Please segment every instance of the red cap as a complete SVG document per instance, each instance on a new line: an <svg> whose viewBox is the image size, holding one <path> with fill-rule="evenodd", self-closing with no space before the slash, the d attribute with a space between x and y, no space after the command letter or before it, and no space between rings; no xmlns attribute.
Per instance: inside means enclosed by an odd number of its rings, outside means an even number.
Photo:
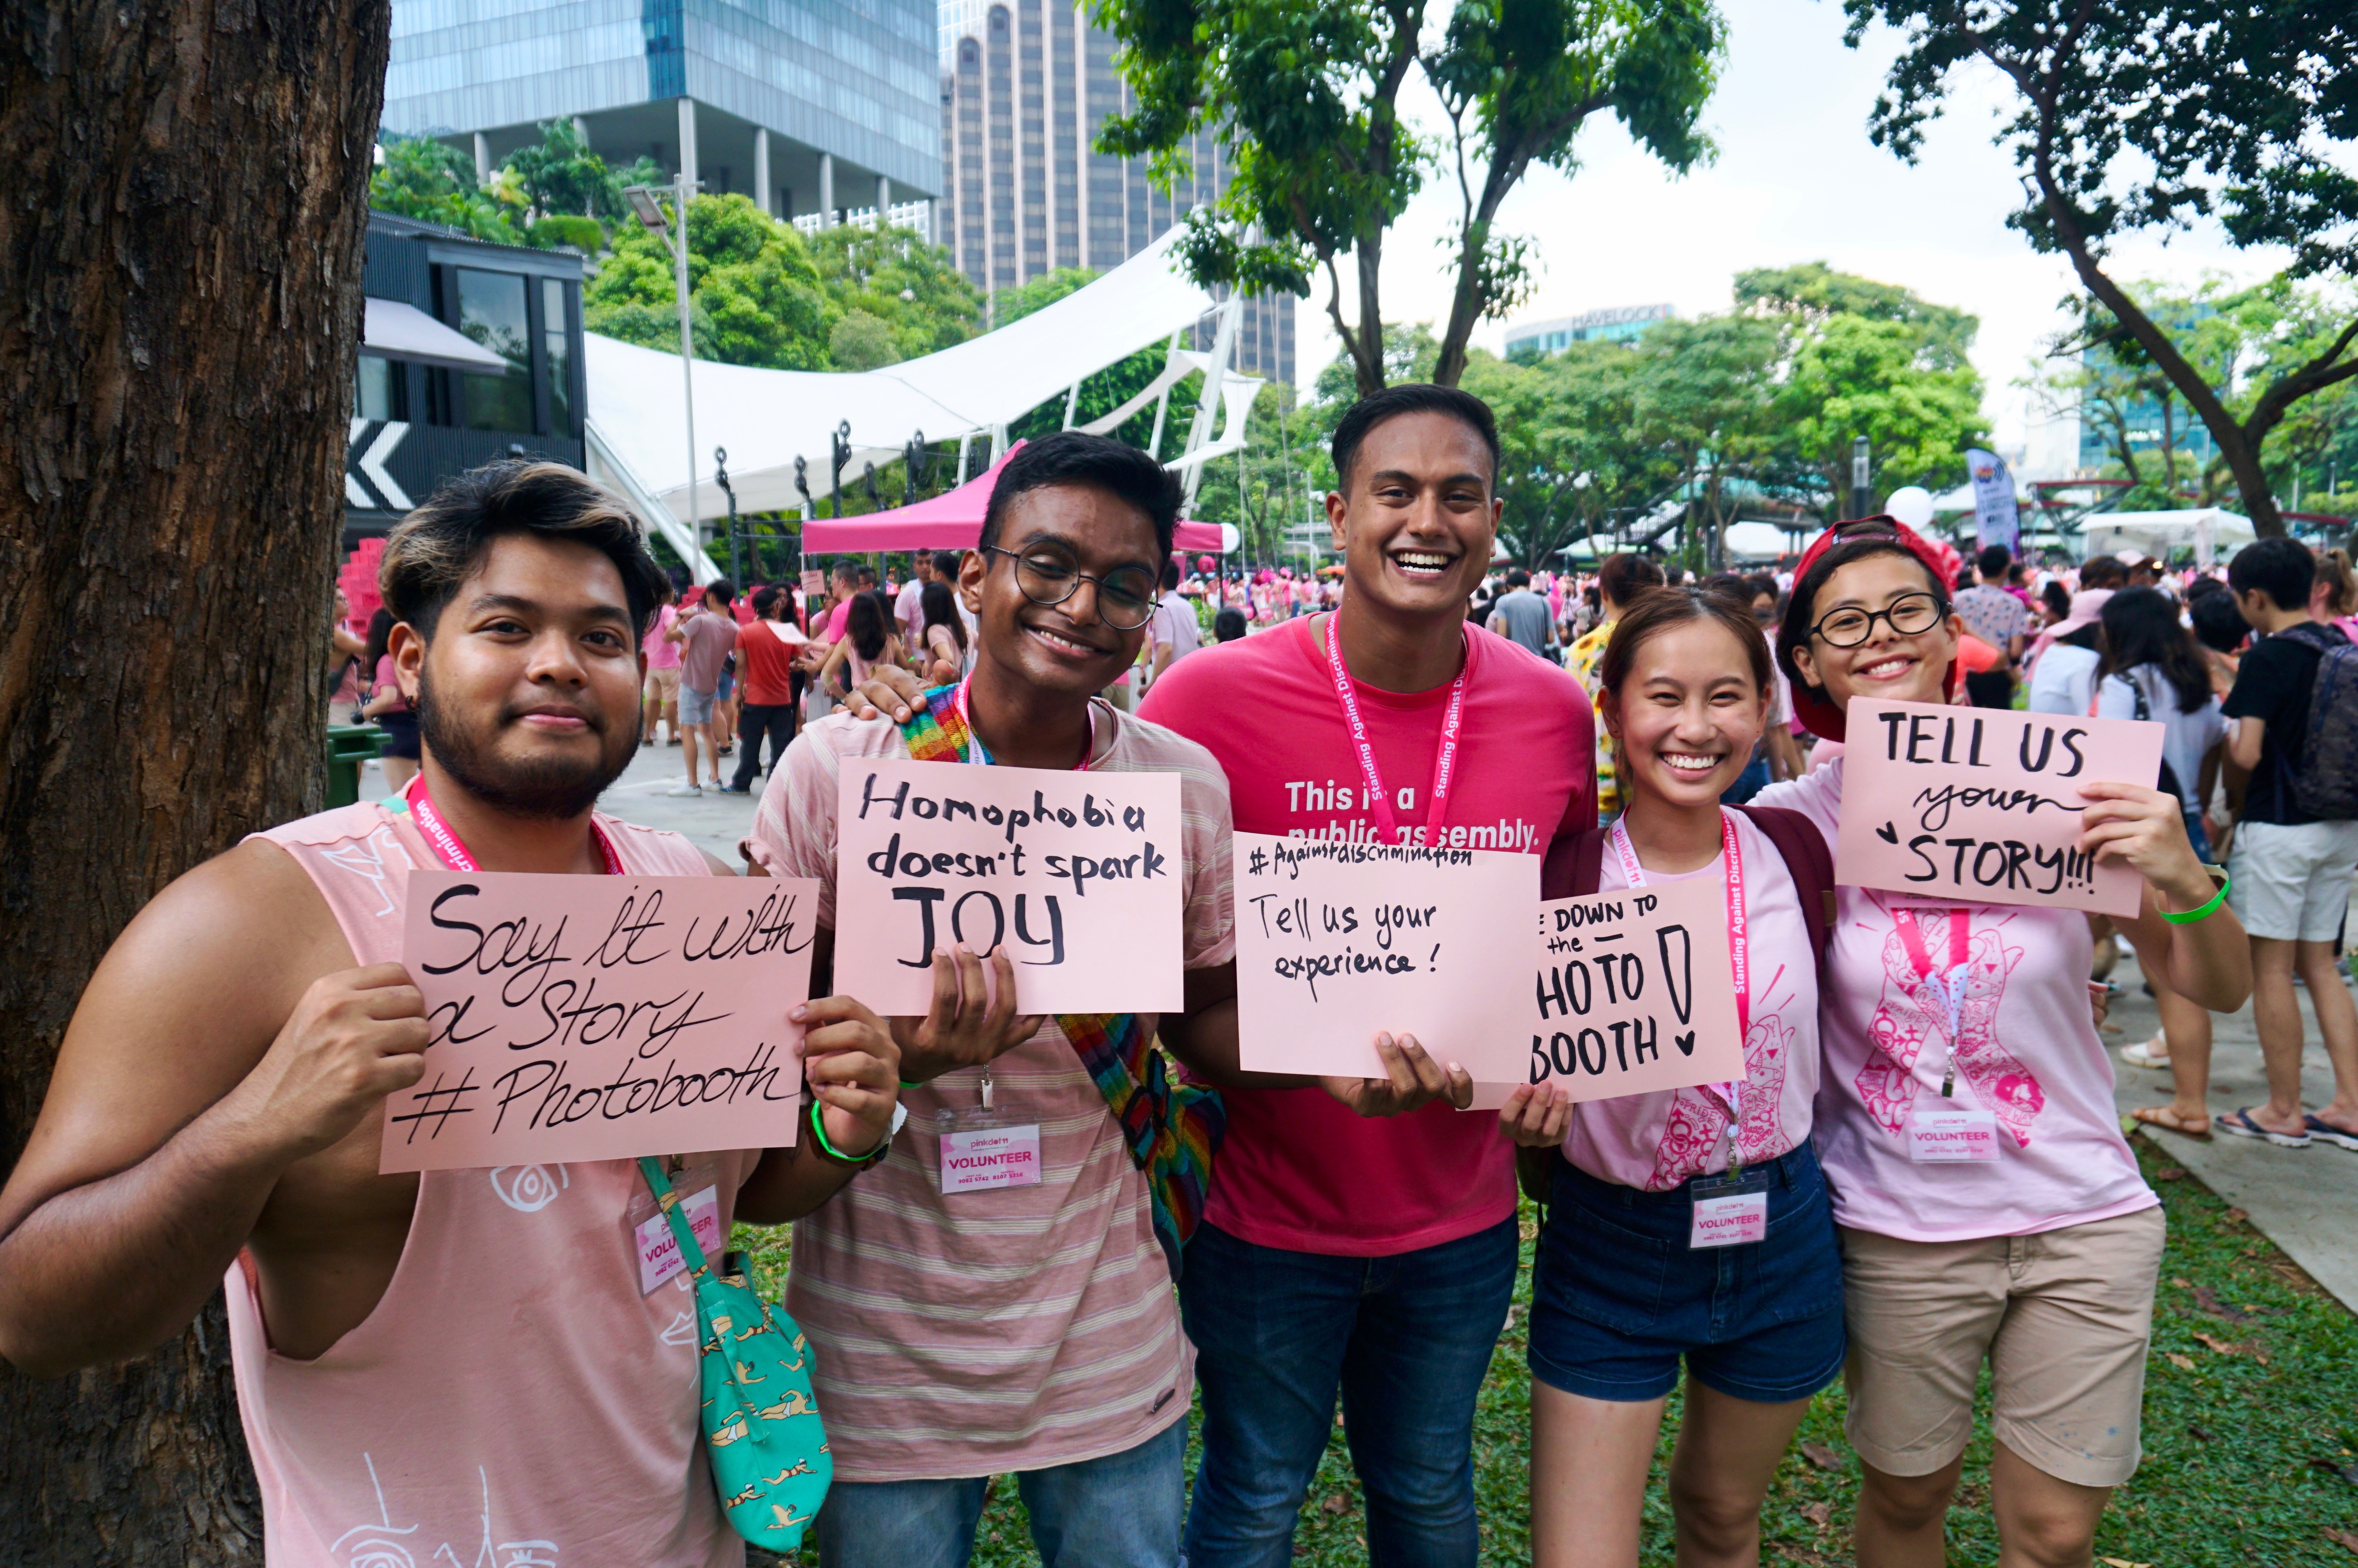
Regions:
<svg viewBox="0 0 2358 1568"><path fill-rule="evenodd" d="M1957 557L1952 546L1935 546L1888 514L1856 521L1881 525L1877 531L1860 530L1845 534L1843 529L1856 529L1856 522L1838 523L1820 535L1804 551L1795 571L1796 587L1822 555L1836 544L1886 534L1919 558L1941 588L1942 599L1948 600L1951 577L1944 575L1941 551L1945 548L1952 561ZM1820 688L1808 687L1780 646L1779 661L1790 681L1795 714L1812 732L1823 739L1840 741L1845 737L1845 717L1842 708L1825 697ZM1952 659L1948 674L1948 690L1952 698L1962 685L1965 670L1963 659ZM1806 615L1807 607L1793 606Z"/></svg>

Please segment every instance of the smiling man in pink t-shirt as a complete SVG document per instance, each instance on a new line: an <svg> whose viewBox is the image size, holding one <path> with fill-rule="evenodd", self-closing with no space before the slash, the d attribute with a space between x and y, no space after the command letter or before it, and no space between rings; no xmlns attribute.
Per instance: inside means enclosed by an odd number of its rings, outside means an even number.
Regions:
<svg viewBox="0 0 2358 1568"><path fill-rule="evenodd" d="M1379 1120L1317 1088L1223 1087L1229 1122L1204 1223L1191 1245L1180 1295L1204 1395L1204 1451L1186 1529L1190 1568L1283 1561L1303 1496L1331 1433L1338 1392L1355 1464L1368 1498L1368 1548L1374 1562L1472 1565L1479 1551L1469 1463L1473 1406L1510 1301L1517 1260L1513 1152L1498 1117L1462 1114L1441 1096ZM1347 575L1341 608L1195 654L1164 673L1141 714L1206 746L1226 772L1239 831L1337 838L1379 827L1378 814L1327 806L1365 795L1326 649L1336 638L1373 747L1373 765L1404 841L1537 853L1595 823L1592 710L1571 676L1501 638L1468 635L1465 606L1492 557L1498 442L1487 406L1455 389L1408 384L1362 400L1338 423L1332 451L1343 490L1325 503ZM1463 680L1462 762L1438 821L1427 797L1451 690Z"/></svg>

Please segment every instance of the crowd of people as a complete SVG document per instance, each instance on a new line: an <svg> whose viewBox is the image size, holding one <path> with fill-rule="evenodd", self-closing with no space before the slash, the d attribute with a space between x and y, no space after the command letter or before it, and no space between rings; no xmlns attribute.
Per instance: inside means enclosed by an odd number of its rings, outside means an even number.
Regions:
<svg viewBox="0 0 2358 1568"><path fill-rule="evenodd" d="M425 1001L400 962L406 868L683 876L738 874L683 839L597 813L599 795L647 744L679 743L689 791L749 790L770 756L742 872L819 883L811 998L779 999L806 1027L803 1134L768 1148L669 1155L674 1173L708 1169L719 1223L795 1224L784 1305L806 1334L835 1478L813 1530L827 1568L952 1568L969 1560L991 1477L1011 1475L1050 1568L1225 1568L1287 1562L1303 1498L1338 1424L1365 1492L1369 1562L1469 1568L1480 1552L1472 1425L1518 1279L1518 1184L1541 1206L1528 1327L1531 1555L1545 1564L1633 1565L1669 1396L1685 1388L1666 1491L1682 1564L1757 1563L1762 1499L1811 1400L1839 1379L1861 1473L1853 1532L1863 1564L1937 1565L1980 1410L1995 1440L1987 1491L2009 1563L2084 1564L2112 1491L2133 1475L2164 1220L2115 1118L2095 968L2117 933L2175 1021L2239 1009L2257 984L2273 1098L2219 1125L2278 1142L2358 1142L2357 1022L2333 965L2358 829L2320 811L2352 728L2316 724L2306 694L2344 658L2349 570L2277 540L2246 547L2212 589L2146 563L2026 572L1999 551L1971 563L1888 515L1829 527L1787 571L1696 581L1632 555L1585 574L1491 576L1499 443L1489 408L1462 390L1401 384L1349 408L1333 435L1338 578L1275 578L1205 623L1172 549L1179 492L1151 457L1077 432L1030 442L1001 471L976 549L920 561L904 585L840 563L820 589L667 581L623 504L571 470L509 461L449 482L395 531L381 568L386 627L360 651L378 721L405 713L422 769L395 795L271 828L178 880L132 921L82 996L28 1150L0 1195L0 1357L49 1376L137 1353L180 1331L222 1285L271 1562L438 1561L715 1565L741 1560L702 1455L694 1332L630 1255L633 1162L378 1174L384 1100L425 1072ZM1549 898L1704 877L1723 888L1744 1074L1730 1082L1585 1103L1530 1084L1478 1114L1467 1073L1410 1035L1375 1037L1381 1076L1295 1077L1241 1069L1230 834L1410 836L1452 818L1518 825ZM836 986L837 784L845 762L886 757L1179 777L1184 1007L1159 1015L1022 1017L1006 951L938 951L926 1016L882 1016ZM2084 849L2141 879L2139 912L2102 929L2071 908L1928 905L1833 881L1848 698L2012 704L2016 689L2169 725L2164 777L2085 785ZM940 1146L956 1130L1018 1121L1038 1136L1035 1182L946 1191ZM2342 1089L2331 1107L2299 1107L2295 972L2316 998ZM1929 1159L1922 1119L1966 1110L2000 1130L1989 1161ZM1200 1204L1170 1202L1170 1129L1201 1135ZM2165 1043L2184 1089L2201 1057L2190 1023ZM1756 1220L1727 1246L1703 1220L1740 1211Z"/></svg>

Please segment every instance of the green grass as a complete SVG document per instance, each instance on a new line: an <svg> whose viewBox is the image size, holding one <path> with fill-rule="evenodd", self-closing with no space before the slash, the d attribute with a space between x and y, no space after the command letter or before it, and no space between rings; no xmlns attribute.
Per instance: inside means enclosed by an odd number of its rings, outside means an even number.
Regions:
<svg viewBox="0 0 2358 1568"><path fill-rule="evenodd" d="M2358 1568L2358 1322L2223 1202L2162 1153L2136 1140L2137 1158L2163 1197L2169 1223L2144 1412L2145 1461L2135 1479L2118 1490L2097 1537L2098 1559L2163 1568L2337 1564ZM1764 1563L1847 1564L1858 1465L1843 1437L1844 1396L1839 1385L1819 1396L1771 1489L1763 1519ZM1514 1325L1500 1339L1476 1413L1474 1460L1485 1565L1527 1563L1528 1375L1524 1361L1529 1268L1519 1277ZM1338 1427L1309 1491L1296 1538L1296 1563L1328 1568L1365 1563L1364 1506ZM1982 1423L1949 1524L1949 1562L1957 1568L1994 1563L1998 1548L1987 1489L1986 1386ZM1038 1563L1011 1478L995 1484L973 1557L978 1568L1018 1568ZM1680 1406L1673 1397L1645 1508L1643 1562L1650 1568L1672 1563L1671 1519L1661 1484ZM786 1232L740 1227L738 1244L754 1249L765 1294L783 1291ZM1535 1216L1526 1207L1523 1226L1527 1263Z"/></svg>

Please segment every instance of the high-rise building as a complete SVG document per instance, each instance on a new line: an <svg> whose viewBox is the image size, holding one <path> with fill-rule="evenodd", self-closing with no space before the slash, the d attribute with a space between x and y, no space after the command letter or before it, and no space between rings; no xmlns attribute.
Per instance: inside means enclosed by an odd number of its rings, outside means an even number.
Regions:
<svg viewBox="0 0 2358 1568"><path fill-rule="evenodd" d="M471 153L485 175L548 121L570 117L610 164L650 157L668 174L687 170L708 192L749 194L777 217L873 210L930 231L931 199L942 192L937 69L939 21L932 0L393 0L391 53L382 124L388 132L433 135Z"/></svg>
<svg viewBox="0 0 2358 1568"><path fill-rule="evenodd" d="M1600 308L1563 319L1520 323L1508 329L1505 335L1506 356L1510 359L1521 355L1544 355L1565 350L1572 342L1592 341L1633 341L1655 323L1675 318L1675 311L1668 303L1644 306Z"/></svg>
<svg viewBox="0 0 2358 1568"><path fill-rule="evenodd" d="M1192 176L1167 195L1150 185L1144 160L1117 158L1094 150L1094 141L1107 120L1130 111L1130 92L1114 67L1115 40L1073 0L942 0L939 10L941 70L939 145L944 187L936 237L950 248L959 268L990 297L1061 267L1110 268L1144 248L1198 205L1224 191L1231 168L1215 138L1200 135L1192 148ZM1242 306L1234 363L1240 372L1291 383L1294 375L1293 297L1277 294L1249 297ZM1212 329L1198 328L1196 348L1211 347Z"/></svg>

